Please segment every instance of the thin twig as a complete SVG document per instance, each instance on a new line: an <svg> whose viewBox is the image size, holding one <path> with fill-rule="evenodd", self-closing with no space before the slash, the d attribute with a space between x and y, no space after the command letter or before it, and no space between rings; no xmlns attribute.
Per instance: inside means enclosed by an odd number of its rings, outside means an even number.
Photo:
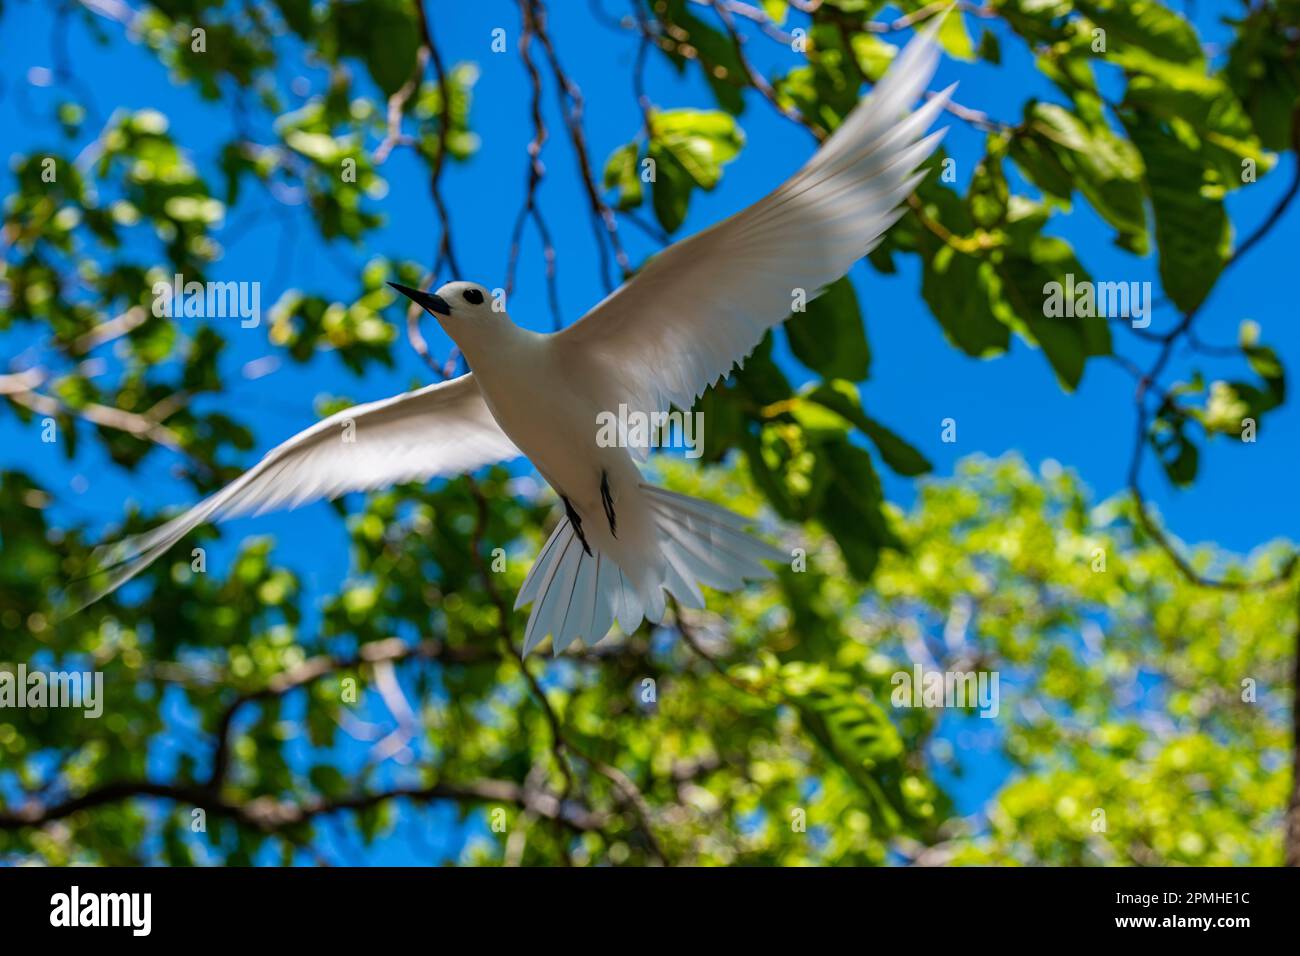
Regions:
<svg viewBox="0 0 1300 956"><path fill-rule="evenodd" d="M527 147L529 159L527 171L525 199L516 220L512 233L504 288L507 299L513 294L524 226L531 217L542 240L548 298L554 328L557 332L563 325L559 304L556 274L556 249L550 231L537 200L538 190L546 171L540 157L548 135L542 112L542 79L531 54L531 50L535 27L530 6L521 3L522 30L519 44L520 56L529 78L532 91L531 112L534 134Z"/></svg>
<svg viewBox="0 0 1300 956"><path fill-rule="evenodd" d="M607 273L606 251L599 232L599 224L603 224L605 233L623 278L632 274L631 264L619 237L617 221L612 210L602 199L590 161L583 124L584 100L580 89L563 68L552 40L547 30L545 10L540 0L519 0L529 6L536 35L544 49L560 94L565 123L578 163L579 171L597 227L597 244L602 260L602 278L608 292L613 288Z"/></svg>
<svg viewBox="0 0 1300 956"><path fill-rule="evenodd" d="M1136 424L1127 479L1139 522L1144 529L1166 553L1179 571L1186 579L1199 586L1234 591L1269 589L1289 581L1300 562L1300 552L1293 553L1276 572L1257 580L1237 581L1210 577L1197 572L1179 552L1174 543L1152 516L1140 484L1140 477L1151 426L1151 414L1146 400L1149 394L1159 389L1158 383L1173 354L1176 343L1192 333L1193 325L1208 297L1186 312L1176 326L1165 336L1163 344L1152 365L1139 380L1135 390ZM1265 220L1229 256L1221 269L1219 278L1254 248L1281 219L1300 191L1300 107L1292 114L1292 150L1296 165L1291 183Z"/></svg>

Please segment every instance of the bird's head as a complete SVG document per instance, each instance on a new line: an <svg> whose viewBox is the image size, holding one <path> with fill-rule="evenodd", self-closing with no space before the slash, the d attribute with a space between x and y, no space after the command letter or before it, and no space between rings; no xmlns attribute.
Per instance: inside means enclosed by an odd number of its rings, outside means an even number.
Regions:
<svg viewBox="0 0 1300 956"><path fill-rule="evenodd" d="M455 281L444 284L432 293L423 291L392 282L387 283L420 306L437 320L446 333L464 350L475 339L489 335L501 321L509 321L488 289L476 283L464 281Z"/></svg>

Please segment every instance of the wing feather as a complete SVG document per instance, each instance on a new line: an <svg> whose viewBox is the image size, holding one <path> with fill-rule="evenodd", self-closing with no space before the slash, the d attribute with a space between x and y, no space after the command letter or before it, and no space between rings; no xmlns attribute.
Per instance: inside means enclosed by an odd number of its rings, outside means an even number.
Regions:
<svg viewBox="0 0 1300 956"><path fill-rule="evenodd" d="M222 490L147 533L122 540L95 553L95 574L68 595L79 609L134 577L196 526L209 521L297 506L311 499L336 498L346 492L369 490L404 482L469 472L481 466L516 457L521 453L495 422L471 373L458 378L386 399L346 409L317 423L270 451L261 461Z"/></svg>
<svg viewBox="0 0 1300 956"><path fill-rule="evenodd" d="M555 343L592 382L599 401L612 409L621 403L641 412L662 411L673 405L684 409L753 350L766 332L789 316L795 289L812 299L871 250L902 212L900 205L923 177L915 168L933 151L943 134L924 135L946 103L951 87L909 114L933 74L940 54L931 37L923 36L910 43L873 92L847 118L804 167L772 194L719 224L675 244L649 260L642 270L568 329L556 334Z"/></svg>

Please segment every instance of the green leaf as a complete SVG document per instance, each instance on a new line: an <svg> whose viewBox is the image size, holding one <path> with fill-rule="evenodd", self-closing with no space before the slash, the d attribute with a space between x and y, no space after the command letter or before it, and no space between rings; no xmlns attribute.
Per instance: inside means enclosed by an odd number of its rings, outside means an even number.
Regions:
<svg viewBox="0 0 1300 956"><path fill-rule="evenodd" d="M652 205L657 219L664 230L670 233L675 232L683 223L687 213L691 191L694 187L691 178L669 153L661 150L652 143L648 157L654 162L654 177L652 189Z"/></svg>
<svg viewBox="0 0 1300 956"><path fill-rule="evenodd" d="M1007 215L1010 197L1008 184L1003 173L1002 157L1000 153L990 153L976 166L969 189L967 199L972 220L977 227L990 229L1002 223Z"/></svg>
<svg viewBox="0 0 1300 956"><path fill-rule="evenodd" d="M992 264L956 250L944 244L923 265L922 295L950 340L968 355L982 357L1004 351L1009 346L1010 336L1008 327L999 320L991 308L989 294L990 281L995 281Z"/></svg>
<svg viewBox="0 0 1300 956"><path fill-rule="evenodd" d="M702 456L705 462L720 463L730 450L740 444L747 424L743 400L743 391L739 388L720 385L706 390L696 403L693 411L698 412L707 426L703 430Z"/></svg>
<svg viewBox="0 0 1300 956"><path fill-rule="evenodd" d="M1204 56L1196 30L1179 14L1165 5L1154 0L1074 0L1075 9L1107 31L1107 48L1121 48L1128 45L1136 46L1159 58L1176 62L1200 61Z"/></svg>
<svg viewBox="0 0 1300 956"><path fill-rule="evenodd" d="M313 788L323 796L332 798L341 797L347 792L348 786L346 779L340 770L334 766L322 764L312 767L309 772L309 779Z"/></svg>
<svg viewBox="0 0 1300 956"><path fill-rule="evenodd" d="M967 62L976 60L975 50L962 14L954 9L940 15L943 19L937 35L938 42L949 55L955 59Z"/></svg>
<svg viewBox="0 0 1300 956"><path fill-rule="evenodd" d="M299 130L291 130L285 134L284 139L287 146L299 153L323 164L332 164L342 152L340 145L332 136L324 133L316 133Z"/></svg>
<svg viewBox="0 0 1300 956"><path fill-rule="evenodd" d="M1281 15L1268 8L1260 8L1259 12L1244 20L1230 50L1225 75L1249 116L1253 130L1266 149L1285 150L1291 147L1295 104L1300 97L1300 64L1296 58L1292 42L1284 30L1277 30L1277 19Z"/></svg>
<svg viewBox="0 0 1300 956"><path fill-rule="evenodd" d="M1285 373L1280 359L1272 348L1265 346L1249 346L1244 349L1249 365L1267 384L1270 390L1275 393L1279 404L1285 399Z"/></svg>
<svg viewBox="0 0 1300 956"><path fill-rule="evenodd" d="M818 385L803 393L806 398L823 405L851 423L870 438L888 466L899 474L911 477L932 471L932 465L919 450L882 424L864 413L858 392L853 383L840 379L836 379Z"/></svg>
<svg viewBox="0 0 1300 956"><path fill-rule="evenodd" d="M856 66L868 80L875 82L880 79L898 54L898 48L886 41L876 34L864 32L855 32L852 37L851 46Z"/></svg>
<svg viewBox="0 0 1300 956"><path fill-rule="evenodd" d="M308 37L313 28L312 7L312 0L276 0L276 4L290 29L304 39Z"/></svg>
<svg viewBox="0 0 1300 956"><path fill-rule="evenodd" d="M779 685L785 699L798 713L800 721L821 748L867 796L867 806L873 828L883 833L894 833L902 826L904 801L898 791L898 763L904 752L902 739L886 713L868 689L855 687L848 675L829 669L824 665L793 661L780 667Z"/></svg>
<svg viewBox="0 0 1300 956"><path fill-rule="evenodd" d="M795 424L779 423L764 427L758 435L748 431L742 434L741 443L754 482L764 493L779 515L787 520L805 521L819 509L832 474L823 458L810 447L807 440L810 436ZM826 440L827 435L815 436L818 442Z"/></svg>
<svg viewBox="0 0 1300 956"><path fill-rule="evenodd" d="M1195 143L1205 160L1216 168L1219 185L1229 190L1243 185L1243 160L1250 160L1259 176L1273 167L1274 159L1264 149L1256 135L1245 109L1221 74L1208 75L1203 65L1184 65L1143 57L1133 64L1123 57L1125 68L1133 71L1125 93L1123 108L1148 114L1182 131L1181 137ZM1186 126L1195 131L1195 137L1190 136Z"/></svg>
<svg viewBox="0 0 1300 956"><path fill-rule="evenodd" d="M699 187L710 191L719 182L722 172L721 166L735 158L743 144L744 140L733 116L724 112L681 109L654 113L651 118L652 142L671 155Z"/></svg>
<svg viewBox="0 0 1300 956"><path fill-rule="evenodd" d="M883 496L878 476L869 454L864 450L843 441L824 445L823 452L832 472L832 478L823 495L817 517L839 546L850 572L860 580L868 580L878 563L880 549L885 547L901 550L902 544L889 526L882 509Z"/></svg>
<svg viewBox="0 0 1300 956"><path fill-rule="evenodd" d="M689 61L698 64L719 105L730 114L739 114L743 109L742 87L747 86L747 74L734 44L729 36L696 17L690 12L686 0L665 0L655 6L655 14L663 23L671 24L670 34L673 42L660 48L681 72ZM689 58L685 51L691 51Z"/></svg>
<svg viewBox="0 0 1300 956"><path fill-rule="evenodd" d="M1009 153L1026 178L1043 193L1068 201L1073 194L1074 182L1070 172L1062 162L1058 153L1059 147L1055 142L1035 133L1030 128L1022 135L1015 137L1010 144Z"/></svg>
<svg viewBox="0 0 1300 956"><path fill-rule="evenodd" d="M765 406L780 402L791 397L792 389L785 375L772 359L774 335L769 331L754 350L732 374L735 384L748 395L754 406Z"/></svg>
<svg viewBox="0 0 1300 956"><path fill-rule="evenodd" d="M847 277L841 277L829 286L821 295L809 302L803 313L794 313L784 326L793 353L803 365L827 378L843 378L858 381L866 378L869 372L871 355L855 291Z"/></svg>
<svg viewBox="0 0 1300 956"><path fill-rule="evenodd" d="M617 188L616 204L618 209L625 210L639 206L643 200L643 189L638 167L638 146L634 143L629 143L619 148L612 153L605 167L603 183L606 189Z"/></svg>
<svg viewBox="0 0 1300 956"><path fill-rule="evenodd" d="M1231 226L1222 199L1206 191L1208 164L1197 154L1196 143L1172 129L1168 131L1152 119L1134 116L1127 121L1130 133L1151 172L1146 179L1146 188L1152 202L1161 281L1167 295L1181 311L1186 312L1199 306L1216 282L1230 254Z"/></svg>
<svg viewBox="0 0 1300 956"><path fill-rule="evenodd" d="M1103 121L1090 124L1060 105L1037 102L1027 108L1026 121L1035 133L1056 144L1055 155L1079 189L1102 217L1118 230L1120 246L1140 255L1145 254L1147 249L1145 206L1142 192L1143 158L1131 143L1115 134Z"/></svg>
<svg viewBox="0 0 1300 956"><path fill-rule="evenodd" d="M370 2L335 2L329 6L340 55L361 58L385 97L392 96L409 80L414 71L420 39L413 6L401 0L370 0Z"/></svg>
<svg viewBox="0 0 1300 956"><path fill-rule="evenodd" d="M1180 487L1188 486L1195 480L1199 466L1199 450L1187 437L1185 431L1186 417L1163 408L1149 432L1148 439L1171 482Z"/></svg>
<svg viewBox="0 0 1300 956"><path fill-rule="evenodd" d="M983 29L977 52L979 58L994 65L1001 65L1001 49L997 35L989 29Z"/></svg>
<svg viewBox="0 0 1300 956"><path fill-rule="evenodd" d="M894 432L875 420L864 416L863 430L871 439L887 465L898 474L909 477L921 475L934 470L931 462L916 448Z"/></svg>
<svg viewBox="0 0 1300 956"><path fill-rule="evenodd" d="M853 425L845 418L822 404L798 397L790 399L785 408L803 430L807 439L815 444L830 440L836 440L848 434Z"/></svg>
<svg viewBox="0 0 1300 956"><path fill-rule="evenodd" d="M1085 316L1049 313L1047 306L1049 289L1054 282L1062 297L1092 279L1075 257L1070 243L1056 237L1036 235L1025 246L1006 249L997 260L997 309L1007 308L1002 319L1043 350L1063 387L1069 391L1078 387L1087 358L1111 353L1111 336L1107 317L1099 315Z"/></svg>

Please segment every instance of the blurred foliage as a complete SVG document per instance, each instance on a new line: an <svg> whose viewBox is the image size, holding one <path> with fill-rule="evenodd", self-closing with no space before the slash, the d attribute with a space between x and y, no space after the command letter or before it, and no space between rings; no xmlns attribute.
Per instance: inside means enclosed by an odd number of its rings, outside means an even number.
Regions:
<svg viewBox="0 0 1300 956"><path fill-rule="evenodd" d="M475 826L463 862L882 863L1275 863L1288 787L1289 670L1296 634L1294 587L1236 593L1187 584L1125 500L1097 506L1067 472L971 459L951 481L926 481L910 514L884 500L879 465L910 478L930 471L925 455L864 407L858 385L871 374L870 330L851 283L840 281L777 332L814 380L799 388L773 359L773 336L698 406L708 421L704 470L663 465L669 485L772 520L770 530L803 556L771 586L709 599L709 609L551 662L518 662L509 603L547 529L551 509L496 470L481 481L394 489L334 506L351 536L352 577L315 606L267 540L246 540L231 563L193 574L188 547L153 566L137 586L55 625L51 593L87 562L86 528L53 520L54 492L20 469L0 475L0 662L102 670L108 702L100 721L57 709L0 713L0 859L65 862L313 860L323 816L344 816L371 842L425 802L452 799ZM201 164L154 109L98 116L65 66L49 144L12 159L0 248L0 334L26 348L0 375L0 409L38 437L53 419L63 455L137 470L148 456L166 457L199 494L229 481L248 462L253 424L225 404L228 321L154 315L154 283L217 277L227 249L260 216L292 216L357 276L350 295L283 289L264 326L271 347L295 364L339 359L355 375L393 367L404 310L383 282L421 283L425 267L364 250L383 221L384 160L402 149L435 179L445 162L473 162L477 65L433 63L424 11L408 0L60 4L58 12L111 44L137 37L180 85L231 110L231 135ZM1098 318L1045 316L1045 284L1093 278L1059 226L1078 202L1094 211L1127 254L1155 257L1166 301L1194 315L1239 247L1224 197L1264 176L1298 140L1300 3L1251 4L1234 23L1231 47L1213 57L1181 14L1153 0L996 0L950 12L938 36L950 57L996 68L1013 45L1027 48L1056 93L1004 119L958 113L985 135L984 155L955 178L941 149L906 215L868 259L883 274L916 257L922 297L954 348L980 358L1007 351L1014 336L1040 350L1065 390L1134 331ZM727 165L745 149L744 110L777 107L818 135L833 129L888 66L904 36L896 16L931 17L935 4L826 0L807 13L781 0L766 0L748 43L788 43L802 54L792 69L766 78L753 73L734 18L688 0L651 0L626 19L651 54L706 82L717 108L641 106L592 184L619 213L674 235L698 193L725 187ZM1194 481L1203 440L1260 421L1285 400L1285 370L1249 324L1232 356L1250 375L1201 371L1162 395L1147 436L1172 482ZM890 707L891 676L915 663L1002 674L1000 719ZM958 815L949 791L982 761L1004 761L1011 777L978 815ZM1274 566L1280 544L1240 562L1206 551L1197 566L1237 577ZM394 697L410 700L415 717L353 759L369 729L394 719ZM152 501L121 530L142 531L160 518ZM206 833L191 832L196 807L209 814Z"/></svg>
<svg viewBox="0 0 1300 956"><path fill-rule="evenodd" d="M651 857L639 819L596 765L610 765L637 785L661 851L672 863L883 863L891 861L1111 864L1256 864L1280 862L1279 824L1289 785L1289 678L1295 630L1294 594L1208 592L1172 575L1166 554L1140 534L1124 501L1095 505L1075 478L1051 465L1039 477L1012 458L968 461L953 480L927 482L912 513L890 512L908 556L887 554L869 588L857 583L825 533L787 528L784 542L807 556L806 569L738 595L710 594L708 612L689 613L682 627L638 631L536 668L567 739L583 790L569 799L605 812L599 830L577 833L533 820L505 800L473 800L482 813L505 812L506 834L486 833L465 845L464 862L500 862L517 827L528 835L521 862L645 862ZM106 716L96 721L65 710L9 712L0 728L8 785L49 796L147 776L146 755L171 728L162 707L211 732L235 699L311 669L301 690L251 701L232 735L232 773L211 802L121 803L75 813L55 825L0 832L0 853L59 862L245 862L292 853L312 838L308 827L238 825L215 806L342 801L363 793L527 779L538 792L562 792L546 717L531 698L517 661L501 655L499 609L462 556L474 545L476 503L462 482L376 494L348 516L354 577L323 604L320 626L302 624L297 576L277 564L266 540L247 540L229 569L194 575L184 553L147 571L151 600L139 606L111 598L55 630L42 598L60 564L86 555L81 538L46 527L43 493L26 477L8 472L0 486L6 517L0 614L13 658L71 667L90 662L105 674ZM375 719L376 665L349 663L403 635L398 673L418 719L399 766L339 759L355 728ZM892 677L920 660L929 669L999 673L999 716L891 707ZM511 557L492 586L512 595L542 539L547 508L511 496L500 472L481 486L495 504L479 548L503 547ZM702 471L676 462L661 469L668 486L750 512L764 499L731 468ZM1007 762L1011 778L976 818L958 817L946 789L991 760ZM177 785L201 789L211 770L211 737L174 742ZM367 838L392 833L410 804L394 799L360 825ZM190 833L193 807L208 808L208 833ZM1229 572L1244 574L1268 564L1273 548Z"/></svg>

